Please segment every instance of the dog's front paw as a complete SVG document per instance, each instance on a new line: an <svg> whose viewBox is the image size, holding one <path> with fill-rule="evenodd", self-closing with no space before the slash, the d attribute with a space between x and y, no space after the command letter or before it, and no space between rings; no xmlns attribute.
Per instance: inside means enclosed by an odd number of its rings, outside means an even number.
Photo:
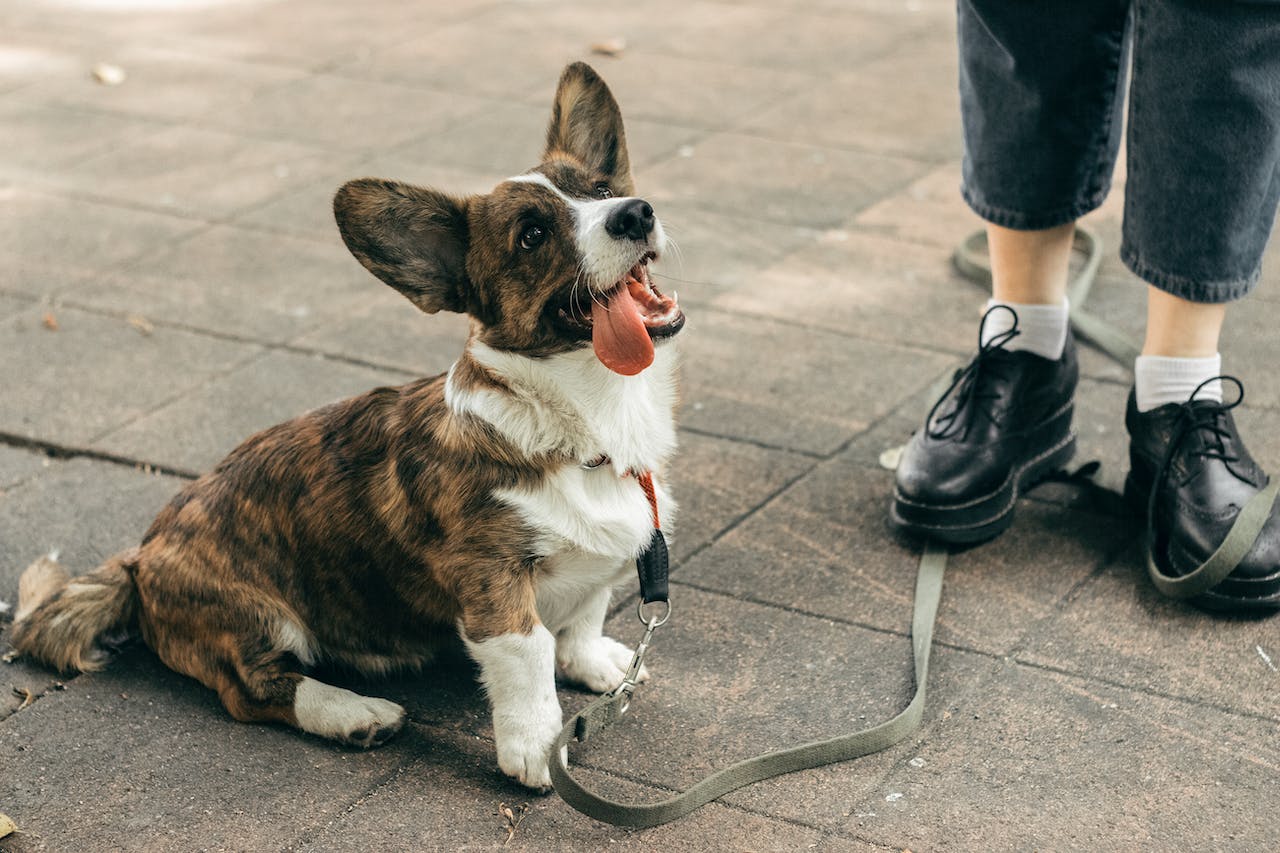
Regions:
<svg viewBox="0 0 1280 853"><path fill-rule="evenodd" d="M544 747L532 742L518 741L499 745L497 752L499 766L502 772L524 785L539 792L548 792L551 788L547 750L549 746Z"/></svg>
<svg viewBox="0 0 1280 853"><path fill-rule="evenodd" d="M567 646L558 657L562 672L566 679L582 685L595 692L602 693L617 687L623 680L633 656L633 650L610 637L598 636L589 641L575 643ZM646 682L649 678L648 669L642 665L638 673L637 682Z"/></svg>
<svg viewBox="0 0 1280 853"><path fill-rule="evenodd" d="M523 720L509 720L501 726L495 718L495 735L498 764L503 772L527 787L543 792L551 790L551 781L548 767L549 751L562 726L558 705L554 715L533 713Z"/></svg>

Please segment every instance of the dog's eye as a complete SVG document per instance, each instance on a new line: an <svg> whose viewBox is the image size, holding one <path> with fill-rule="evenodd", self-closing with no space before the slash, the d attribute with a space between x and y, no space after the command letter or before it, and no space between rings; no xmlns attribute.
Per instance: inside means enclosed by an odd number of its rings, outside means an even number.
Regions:
<svg viewBox="0 0 1280 853"><path fill-rule="evenodd" d="M532 225L525 228L522 233L520 239L520 247L526 250L531 250L535 248L544 241L546 234L545 230L540 226Z"/></svg>
<svg viewBox="0 0 1280 853"><path fill-rule="evenodd" d="M595 188L600 198L604 199L611 198L613 194L611 190L607 184L602 182L602 183L597 184Z"/></svg>

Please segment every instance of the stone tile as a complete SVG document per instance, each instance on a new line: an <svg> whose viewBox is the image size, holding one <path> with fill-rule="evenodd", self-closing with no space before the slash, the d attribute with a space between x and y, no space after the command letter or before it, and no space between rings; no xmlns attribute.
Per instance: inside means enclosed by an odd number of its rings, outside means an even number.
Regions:
<svg viewBox="0 0 1280 853"><path fill-rule="evenodd" d="M702 209L687 201L669 201L657 205L656 209L671 244L667 255L650 269L664 292L678 291L682 305L712 305L722 293L752 286L758 276L791 253L814 242L823 232L801 226L782 225L754 217L747 211L725 214ZM640 194L645 195L641 177ZM775 316L776 309L765 316Z"/></svg>
<svg viewBox="0 0 1280 853"><path fill-rule="evenodd" d="M46 454L34 449L4 445L0 445L0 492L11 488L50 466L53 462Z"/></svg>
<svg viewBox="0 0 1280 853"><path fill-rule="evenodd" d="M181 239L202 227L197 223L153 213L91 201L67 198L42 190L11 186L0 188L0 202L9 214L0 219L0 257L6 266L13 264L28 267L37 265L50 270L102 270L112 268Z"/></svg>
<svg viewBox="0 0 1280 853"><path fill-rule="evenodd" d="M343 245L334 220L332 202L335 193L347 181L366 176L381 177L434 187L459 195L489 192L507 173L483 173L390 155L355 161L301 187L241 213L233 221L244 226L305 236L337 246Z"/></svg>
<svg viewBox="0 0 1280 853"><path fill-rule="evenodd" d="M415 739L412 732L375 751L357 753L280 727L247 725L231 720L208 689L163 668L149 652L139 650L118 659L101 674L83 675L0 724L0 755L8 780L5 809L32 837L19 850L101 849L130 850L218 849L235 850L281 849L312 827L325 825L350 808L366 792L396 774L407 764Z"/></svg>
<svg viewBox="0 0 1280 853"><path fill-rule="evenodd" d="M0 320L1 320L20 313L31 307L33 300L32 298L24 295L14 295L6 293L0 293Z"/></svg>
<svg viewBox="0 0 1280 853"><path fill-rule="evenodd" d="M697 144L694 148L647 170L645 196L656 205L674 200L718 212L740 215L745 213L774 222L817 228L835 227L885 195L916 179L927 168L921 163L900 158L768 140L735 134L716 134Z"/></svg>
<svg viewBox="0 0 1280 853"><path fill-rule="evenodd" d="M956 161L940 165L898 192L887 196L864 210L851 220L849 225L883 236L903 241L925 243L950 254L969 234L982 228L984 223L965 203L960 193L961 179L960 163Z"/></svg>
<svg viewBox="0 0 1280 853"><path fill-rule="evenodd" d="M818 329L707 309L690 311L687 327L679 339L683 352L684 391L681 424L710 433L818 454L831 453L892 408L902 390L923 387L949 363L948 357L880 343L870 343ZM891 372L879 368L890 361L899 366Z"/></svg>
<svg viewBox="0 0 1280 853"><path fill-rule="evenodd" d="M57 311L58 331L51 331L42 322L43 309L31 310L6 323L0 331L0 349L9 377L21 377L5 390L6 405L0 408L0 431L68 445L83 445L230 368L256 353L258 348L158 326L145 335L126 320L101 316L65 307Z"/></svg>
<svg viewBox="0 0 1280 853"><path fill-rule="evenodd" d="M404 377L314 356L275 351L255 359L98 439L93 446L114 454L193 472L208 470L251 434L324 404L355 395L379 386L399 383Z"/></svg>
<svg viewBox="0 0 1280 853"><path fill-rule="evenodd" d="M374 289L367 299L340 318L317 328L294 340L293 345L345 357L368 361L404 371L405 375L432 376L445 372L462 353L471 323L465 315L441 312L435 315L424 314L396 292L370 276L369 285Z"/></svg>
<svg viewBox="0 0 1280 853"><path fill-rule="evenodd" d="M879 430L859 439L841 457L820 466L705 551L681 566L677 578L700 587L892 631L905 631L920 551L917 543L900 540L888 528L887 515L893 489L891 473L877 467L879 452L906 439L908 429L886 438ZM955 553L949 559L946 589L938 620L938 638L946 643L997 655L1009 654L1035 625L1058 612L1064 597L1125 545L1127 532L1099 522L1096 515L1024 499L1010 530L989 544Z"/></svg>
<svg viewBox="0 0 1280 853"><path fill-rule="evenodd" d="M777 139L818 144L834 148L850 148L935 161L958 158L962 151L955 39L953 33L944 32L937 36L911 40L881 57L808 86L776 104L750 114L734 128L740 132L765 135Z"/></svg>
<svg viewBox="0 0 1280 853"><path fill-rule="evenodd" d="M104 58L122 68L127 76L123 84L105 87L94 79L89 69L97 60L86 63L81 73L50 78L23 92L23 99L120 115L144 116L172 121L200 118L216 120L221 116L243 110L258 90L300 78L304 73L295 69L203 56L180 48L158 47L152 44L120 46Z"/></svg>
<svg viewBox="0 0 1280 853"><path fill-rule="evenodd" d="M82 459L54 461L18 486L0 494L0 598L16 605L18 579L22 571L39 556L57 550L62 564L73 576L87 572L115 553L137 544L159 510L185 484L181 479L149 473L115 464Z"/></svg>
<svg viewBox="0 0 1280 853"><path fill-rule="evenodd" d="M803 74L751 64L734 64L701 58L664 55L661 46L650 47L640 46L607 65L595 64L618 101L627 124L639 119L709 130L722 130L795 95L812 84L812 78ZM544 98L550 103L550 90Z"/></svg>
<svg viewBox="0 0 1280 853"><path fill-rule="evenodd" d="M1018 657L1022 660L1101 681L1261 716L1280 722L1275 699L1280 677L1274 667L1280 665L1280 635L1274 620L1234 619L1208 614L1160 595L1148 580L1139 545L1134 546L1083 589L1061 614L1039 630Z"/></svg>
<svg viewBox="0 0 1280 853"><path fill-rule="evenodd" d="M281 137L307 145L357 152L383 150L427 134L441 134L474 115L495 109L495 102L459 94L425 91L391 83L361 81L333 75L320 74L264 89L235 109L204 116L204 120L221 127L262 136Z"/></svg>
<svg viewBox="0 0 1280 853"><path fill-rule="evenodd" d="M216 130L188 127L173 127L135 138L128 147L93 157L63 171L56 180L65 187L87 187L96 196L190 217L219 219L275 196L334 168L335 155L320 149L289 142L249 138Z"/></svg>
<svg viewBox="0 0 1280 853"><path fill-rule="evenodd" d="M237 3L213 3L168 25L193 52L254 62L313 70L327 68L344 57L380 52L419 33L435 32L443 24L473 16L478 9L488 5L488 0L459 0L445 4L407 4L390 0L369 0L358 5L332 0L289 0L246 7Z"/></svg>
<svg viewBox="0 0 1280 853"><path fill-rule="evenodd" d="M523 101L539 92L549 99L564 65L576 59L588 59L589 46L553 29L541 27L537 14L528 14L514 27L485 26L482 22L463 21L432 28L399 43L360 52L337 62L330 70L337 75L481 97Z"/></svg>
<svg viewBox="0 0 1280 853"><path fill-rule="evenodd" d="M365 272L336 237L328 243L226 226L215 226L185 242L168 248L118 273L76 291L76 303L230 335L280 342L286 341L328 320L344 315L384 287Z"/></svg>
<svg viewBox="0 0 1280 853"><path fill-rule="evenodd" d="M1280 344L1275 339L1274 331L1280 319L1280 304L1256 300L1228 310L1221 337L1220 348L1222 355L1223 372L1237 376L1244 382L1247 405L1273 409L1280 408L1280 376L1265 367L1277 363L1274 359L1280 354Z"/></svg>
<svg viewBox="0 0 1280 853"><path fill-rule="evenodd" d="M863 340L949 350L970 357L977 348L977 325L986 296L954 271L948 254L929 247L837 229L822 233L817 240L726 292L716 295L713 306L768 317L782 317ZM897 364L887 369L895 373Z"/></svg>
<svg viewBox="0 0 1280 853"><path fill-rule="evenodd" d="M0 26L0 93L18 92L38 82L55 77L69 77L83 71L73 52L43 36L42 29L47 32L47 9L41 9L39 18L29 9L20 14L14 9L14 4L8 4L0 13L5 17Z"/></svg>
<svg viewBox="0 0 1280 853"><path fill-rule="evenodd" d="M765 752L850 733L893 717L908 704L914 687L908 639L703 592L684 585L682 573L672 591L673 619L655 634L648 659L653 678L636 693L628 717L573 753L575 763L679 791L728 764ZM851 807L868 795L894 764L914 754L913 737L902 744L864 758L768 780L727 795L724 802L755 812L828 829L844 825ZM925 720L937 720L991 664L977 656L939 648L934 653ZM612 619L607 632L630 645L637 641L642 628L629 608ZM909 604L894 613L904 630L910 621ZM617 791L610 786L601 790L607 796Z"/></svg>
<svg viewBox="0 0 1280 853"><path fill-rule="evenodd" d="M813 466L813 460L792 453L767 449L744 443L683 431L680 436L680 448L668 474L679 508L674 533L668 539L674 561L677 565L695 550L702 548L740 518L765 501L767 497ZM626 600L633 592L625 588L619 598Z"/></svg>
<svg viewBox="0 0 1280 853"><path fill-rule="evenodd" d="M518 789L498 777L490 743L459 734L424 731L423 759L367 796L349 812L303 840L300 849L307 851L441 849L536 851L627 850L704 851L725 842L749 844L750 850L792 850L813 847L820 835L811 829L713 804L676 823L647 830L634 830L606 825L583 816L554 796L540 797ZM661 796L654 789L587 770L581 775L589 785L606 778L622 795L632 800ZM513 809L528 808L510 842L497 808L504 803Z"/></svg>
<svg viewBox="0 0 1280 853"><path fill-rule="evenodd" d="M547 126L550 116L551 90L544 97L527 104L504 104L410 142L382 155L385 159L412 164L415 172L428 168L453 167L494 177L484 191L510 176L523 173L537 164L544 153ZM701 131L661 121L651 121L636 117L624 104L623 111L629 154L634 172L642 178L644 168L703 136Z"/></svg>
<svg viewBox="0 0 1280 853"><path fill-rule="evenodd" d="M847 828L862 838L899 849L1037 849L1047 846L1069 849L1182 849L1257 850L1275 845L1275 823L1265 818L1280 788L1280 756L1273 722L1237 717L1200 705L1171 701L1108 685L1005 665L974 690L965 706L931 729L915 754L924 765L899 764L874 793L862 799Z"/></svg>
<svg viewBox="0 0 1280 853"><path fill-rule="evenodd" d="M923 22L897 15L884 15L832 3L800 13L781 4L724 5L720 13L683 20L681 26L670 28L667 36L655 49L667 54L765 68L799 70L815 77L814 87L833 75L854 70L868 61L909 44L919 33L927 31Z"/></svg>
<svg viewBox="0 0 1280 853"><path fill-rule="evenodd" d="M154 132L158 126L153 122L108 114L47 105L42 99L34 102L11 100L0 104L0 120L6 128L5 156L0 163L0 174L15 179L47 179L53 172L104 151L118 148L141 136Z"/></svg>

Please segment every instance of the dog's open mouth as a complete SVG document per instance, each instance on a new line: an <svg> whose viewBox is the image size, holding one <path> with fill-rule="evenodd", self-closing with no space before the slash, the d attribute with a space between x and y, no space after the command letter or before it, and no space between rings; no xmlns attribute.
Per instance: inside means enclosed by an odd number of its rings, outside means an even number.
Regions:
<svg viewBox="0 0 1280 853"><path fill-rule="evenodd" d="M647 368L654 360L654 340L669 337L677 333L684 324L684 316L674 296L663 295L653 283L648 270L648 263L655 255L647 252L610 291L593 298L589 314L578 305L572 304L558 311L562 322L583 332L589 332L596 355L607 368L624 375L635 375Z"/></svg>

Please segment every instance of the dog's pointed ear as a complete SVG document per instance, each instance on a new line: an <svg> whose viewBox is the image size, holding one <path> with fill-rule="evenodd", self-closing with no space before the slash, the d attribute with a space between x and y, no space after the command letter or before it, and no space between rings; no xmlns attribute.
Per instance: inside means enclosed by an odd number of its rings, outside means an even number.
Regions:
<svg viewBox="0 0 1280 853"><path fill-rule="evenodd" d="M366 178L348 182L337 191L333 203L335 218L345 244L362 265L428 314L443 310L458 312L466 311L468 286L465 264L468 242L467 202L427 188L386 180Z"/></svg>
<svg viewBox="0 0 1280 853"><path fill-rule="evenodd" d="M620 194L631 195L632 181L621 112L609 89L596 72L587 63L577 62L566 67L559 81L547 134L545 159L561 153L574 157L590 168L608 177Z"/></svg>

